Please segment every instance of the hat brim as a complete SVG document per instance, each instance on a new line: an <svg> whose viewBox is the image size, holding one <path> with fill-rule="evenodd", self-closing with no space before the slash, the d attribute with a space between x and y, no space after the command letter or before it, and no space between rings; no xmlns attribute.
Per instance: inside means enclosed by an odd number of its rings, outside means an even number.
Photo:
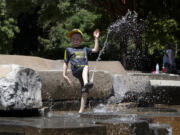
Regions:
<svg viewBox="0 0 180 135"><path fill-rule="evenodd" d="M69 32L68 31L67 37L69 38L73 35L71 34L77 33L81 35L83 38L83 33L79 30L73 30Z"/></svg>

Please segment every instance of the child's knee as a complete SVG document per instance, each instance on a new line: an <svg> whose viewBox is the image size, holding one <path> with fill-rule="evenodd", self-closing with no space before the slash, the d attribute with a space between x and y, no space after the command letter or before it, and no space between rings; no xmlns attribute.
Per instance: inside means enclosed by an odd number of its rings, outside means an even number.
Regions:
<svg viewBox="0 0 180 135"><path fill-rule="evenodd" d="M89 70L89 66L87 64L85 67L84 65L84 70Z"/></svg>

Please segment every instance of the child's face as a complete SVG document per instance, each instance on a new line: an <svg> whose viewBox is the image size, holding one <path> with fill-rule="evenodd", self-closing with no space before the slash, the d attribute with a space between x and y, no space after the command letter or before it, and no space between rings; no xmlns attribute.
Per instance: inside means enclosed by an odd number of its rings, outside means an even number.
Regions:
<svg viewBox="0 0 180 135"><path fill-rule="evenodd" d="M78 47L82 41L82 38L80 34L76 33L74 35L73 33L71 37L70 38L70 42L71 42L73 47Z"/></svg>

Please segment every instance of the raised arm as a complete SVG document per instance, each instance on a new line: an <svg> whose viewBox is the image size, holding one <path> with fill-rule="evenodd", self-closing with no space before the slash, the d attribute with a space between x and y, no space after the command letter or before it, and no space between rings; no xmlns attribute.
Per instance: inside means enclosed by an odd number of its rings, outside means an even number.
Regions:
<svg viewBox="0 0 180 135"><path fill-rule="evenodd" d="M99 45L98 40L100 33L99 29L96 29L93 34L95 39L94 49L93 47L92 52L95 53L99 51Z"/></svg>

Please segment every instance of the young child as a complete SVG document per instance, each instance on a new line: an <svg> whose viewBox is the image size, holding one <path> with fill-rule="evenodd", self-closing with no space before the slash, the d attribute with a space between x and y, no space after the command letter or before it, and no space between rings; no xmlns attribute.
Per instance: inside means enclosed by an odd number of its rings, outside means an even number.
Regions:
<svg viewBox="0 0 180 135"><path fill-rule="evenodd" d="M88 95L88 90L93 87L93 83L89 82L89 78L88 59L88 55L90 55L92 53L97 53L99 49L98 41L99 35L100 33L98 29L95 30L93 34L95 39L95 44L93 49L82 46L80 46L81 43L83 39L83 33L78 29L74 29L68 33L67 36L69 38L72 45L72 47L70 47L66 48L64 56L63 75L64 79L71 85L72 82L66 74L69 61L71 64L71 68L73 76L74 76L79 79L79 80L81 84L81 91L82 95L81 100L81 104L80 108L79 113L82 113L84 110Z"/></svg>

